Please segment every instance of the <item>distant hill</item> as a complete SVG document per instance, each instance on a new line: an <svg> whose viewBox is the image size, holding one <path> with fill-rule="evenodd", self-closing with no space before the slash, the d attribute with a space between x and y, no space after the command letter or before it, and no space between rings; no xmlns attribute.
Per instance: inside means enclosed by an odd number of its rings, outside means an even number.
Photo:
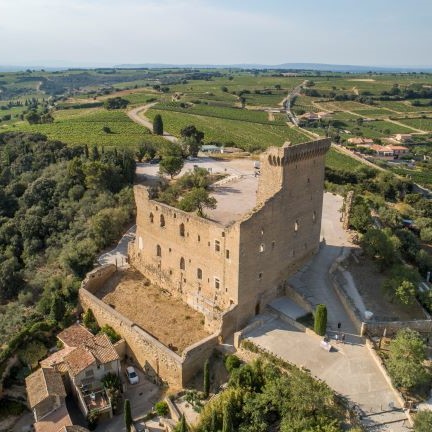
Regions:
<svg viewBox="0 0 432 432"><path fill-rule="evenodd" d="M432 66L420 66L416 67L410 66L390 66L386 67L380 66L343 65L316 63L285 63L276 65L254 64L228 64L224 65L216 64L186 64L152 63L144 63L142 64L121 64L112 66L113 68L126 69L137 69L146 68L150 69L173 68L217 69L259 69L305 71L320 71L350 73L366 73L371 71L381 73L398 73L419 72L432 73ZM96 65L92 66L84 66L80 68L76 66L62 66L57 67L31 66L0 65L0 72L15 72L24 71L28 69L35 70L58 71L72 69L81 69L85 70L100 68ZM111 68L106 65L105 68Z"/></svg>
<svg viewBox="0 0 432 432"><path fill-rule="evenodd" d="M375 72L389 73L394 72L432 72L432 67L426 67L422 66L416 67L394 66L389 67L375 66L347 65L342 65L315 63L285 63L277 65L249 64L232 64L222 65L200 64L174 64L152 63L145 63L143 64L123 64L113 66L116 68L198 68L202 69L209 68L217 68L224 69L228 68L237 69L270 69L277 70L281 69L286 70L308 70L321 71L338 72L361 73L366 73L370 71Z"/></svg>

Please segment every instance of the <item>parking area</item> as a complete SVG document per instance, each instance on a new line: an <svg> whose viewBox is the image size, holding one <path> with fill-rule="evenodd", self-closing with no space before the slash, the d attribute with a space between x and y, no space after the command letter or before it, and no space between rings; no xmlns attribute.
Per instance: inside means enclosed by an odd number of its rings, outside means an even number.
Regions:
<svg viewBox="0 0 432 432"><path fill-rule="evenodd" d="M130 384L127 380L125 372L126 365L123 364L121 377L122 381L125 385L125 392L123 395L124 399L128 399L130 401L132 416L137 423L144 424L138 421L147 414L151 410L155 403L164 397L164 391L159 387L148 380L140 369L135 366L135 370L139 377L139 383L135 384ZM96 432L126 432L124 421L123 412L110 420L100 423L96 429Z"/></svg>

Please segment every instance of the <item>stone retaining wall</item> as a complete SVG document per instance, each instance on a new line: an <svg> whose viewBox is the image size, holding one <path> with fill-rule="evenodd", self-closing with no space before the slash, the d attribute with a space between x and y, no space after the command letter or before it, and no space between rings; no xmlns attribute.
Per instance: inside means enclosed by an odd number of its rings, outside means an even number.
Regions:
<svg viewBox="0 0 432 432"><path fill-rule="evenodd" d="M93 293L102 286L116 270L114 265L108 265L92 271L83 282L79 294L80 304L84 310L91 308L97 321L100 326L107 324L120 334L127 344L125 353L134 358L148 376L155 382L165 381L174 388L181 388L202 368L204 363L211 355L218 342L218 334L214 334L186 348L181 356L171 350L150 334L130 320L96 297Z"/></svg>
<svg viewBox="0 0 432 432"><path fill-rule="evenodd" d="M424 334L432 334L432 320L414 320L412 321L400 321L378 322L363 322L361 332L362 335L374 336L378 337L383 336L384 330L386 331L386 335L390 337L395 335L398 331L404 328L409 328L417 331Z"/></svg>

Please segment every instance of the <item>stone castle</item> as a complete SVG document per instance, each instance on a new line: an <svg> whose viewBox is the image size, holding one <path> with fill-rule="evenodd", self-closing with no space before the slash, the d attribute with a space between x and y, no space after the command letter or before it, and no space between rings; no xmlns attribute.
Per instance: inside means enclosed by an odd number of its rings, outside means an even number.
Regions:
<svg viewBox="0 0 432 432"><path fill-rule="evenodd" d="M130 263L155 284L164 288L204 315L206 330L219 333L224 337L242 328L250 318L257 314L274 298L284 294L287 278L316 252L319 247L323 197L325 155L331 145L328 138L295 145L286 142L282 148L271 147L261 155L260 170L256 193L250 194L251 202L244 213L230 219L208 217L203 218L151 199L150 189L139 184L134 190L137 208L137 226L136 239L129 247ZM228 213L231 205L225 205Z"/></svg>

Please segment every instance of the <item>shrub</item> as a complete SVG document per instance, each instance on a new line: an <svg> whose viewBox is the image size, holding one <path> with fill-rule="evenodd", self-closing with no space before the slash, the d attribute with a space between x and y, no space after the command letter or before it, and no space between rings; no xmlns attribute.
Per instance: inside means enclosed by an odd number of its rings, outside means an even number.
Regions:
<svg viewBox="0 0 432 432"><path fill-rule="evenodd" d="M100 332L106 334L110 340L112 344L116 343L117 342L121 339L121 337L112 327L107 324L101 327Z"/></svg>
<svg viewBox="0 0 432 432"><path fill-rule="evenodd" d="M416 415L414 419L414 431L417 432L430 432L432 429L432 412L430 411L419 411Z"/></svg>
<svg viewBox="0 0 432 432"><path fill-rule="evenodd" d="M224 365L229 374L230 372L231 374L232 370L236 369L240 367L241 363L240 359L237 356L233 355L227 355L224 360Z"/></svg>
<svg viewBox="0 0 432 432"><path fill-rule="evenodd" d="M99 332L100 329L95 318L93 313L91 309L89 308L83 315L83 323L85 327L95 334Z"/></svg>
<svg viewBox="0 0 432 432"><path fill-rule="evenodd" d="M327 322L327 309L325 305L321 304L320 304L316 306L314 325L314 330L318 335L323 336L324 336L326 332Z"/></svg>
<svg viewBox="0 0 432 432"><path fill-rule="evenodd" d="M166 401L160 401L155 404L155 410L158 416L164 416L168 414L169 410L168 405Z"/></svg>

